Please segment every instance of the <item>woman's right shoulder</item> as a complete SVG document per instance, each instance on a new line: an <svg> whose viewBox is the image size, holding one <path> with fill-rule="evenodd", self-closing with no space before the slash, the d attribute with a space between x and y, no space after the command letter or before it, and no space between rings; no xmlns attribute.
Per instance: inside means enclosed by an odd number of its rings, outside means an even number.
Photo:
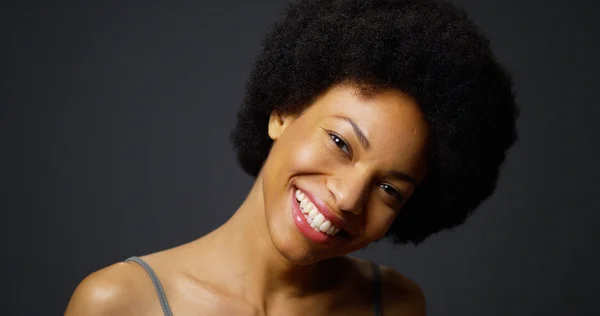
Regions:
<svg viewBox="0 0 600 316"><path fill-rule="evenodd" d="M153 286L150 279L139 265L132 262L119 262L92 273L86 277L79 283L71 297L65 312L65 316L85 315L95 316L108 315L142 315L145 308L148 308L148 301L156 295L153 290Z"/></svg>

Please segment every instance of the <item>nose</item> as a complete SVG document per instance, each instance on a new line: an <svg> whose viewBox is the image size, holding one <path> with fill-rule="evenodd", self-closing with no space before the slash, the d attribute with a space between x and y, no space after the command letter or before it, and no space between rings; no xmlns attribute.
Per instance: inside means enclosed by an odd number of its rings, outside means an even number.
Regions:
<svg viewBox="0 0 600 316"><path fill-rule="evenodd" d="M343 176L330 176L327 180L327 187L333 196L336 204L341 211L351 212L355 215L360 215L363 211L370 181L370 177L367 172L354 171L345 173Z"/></svg>

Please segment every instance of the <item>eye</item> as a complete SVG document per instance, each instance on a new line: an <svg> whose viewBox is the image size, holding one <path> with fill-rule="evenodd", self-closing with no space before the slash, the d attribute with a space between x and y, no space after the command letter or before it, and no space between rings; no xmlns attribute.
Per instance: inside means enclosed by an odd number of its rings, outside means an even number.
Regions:
<svg viewBox="0 0 600 316"><path fill-rule="evenodd" d="M380 188L386 193L391 196L395 199L400 203L402 202L403 198L402 194L396 189L392 186L388 184L382 183L381 185L380 183Z"/></svg>
<svg viewBox="0 0 600 316"><path fill-rule="evenodd" d="M333 132L328 132L329 135L331 139L337 147L341 149L344 153L350 157L352 156L351 153L351 149L347 143L340 136Z"/></svg>

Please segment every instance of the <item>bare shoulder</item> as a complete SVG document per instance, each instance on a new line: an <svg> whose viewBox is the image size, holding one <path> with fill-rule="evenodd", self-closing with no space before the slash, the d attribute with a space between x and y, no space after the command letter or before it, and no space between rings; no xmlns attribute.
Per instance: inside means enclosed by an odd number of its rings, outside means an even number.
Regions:
<svg viewBox="0 0 600 316"><path fill-rule="evenodd" d="M144 311L144 307L150 300L152 285L142 268L137 266L133 263L117 263L95 272L89 275L81 281L75 290L69 302L64 316L87 315L137 315Z"/></svg>
<svg viewBox="0 0 600 316"><path fill-rule="evenodd" d="M422 316L426 315L426 302L425 297L421 289L417 283L389 267L385 266L380 266L382 281L382 303L385 315L399 315Z"/></svg>

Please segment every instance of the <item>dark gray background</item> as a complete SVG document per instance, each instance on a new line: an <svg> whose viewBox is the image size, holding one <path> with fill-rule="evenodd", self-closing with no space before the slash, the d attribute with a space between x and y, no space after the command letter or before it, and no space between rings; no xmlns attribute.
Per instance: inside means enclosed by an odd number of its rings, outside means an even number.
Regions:
<svg viewBox="0 0 600 316"><path fill-rule="evenodd" d="M283 7L284 1L248 1L135 3L101 2L94 4L53 2L2 4L2 38L1 142L1 253L2 315L61 315L76 284L90 272L133 255L142 255L194 240L224 222L242 201L252 182L237 166L227 138L242 97L244 81L258 48L261 36ZM436 235L419 247L393 247L380 243L356 254L392 266L420 283L428 299L429 315L600 315L599 241L598 222L600 187L598 183L600 153L597 96L600 51L598 41L598 1L491 1L459 0L488 34L499 57L514 74L522 113L519 123L520 141L509 154L496 194L460 229Z"/></svg>

